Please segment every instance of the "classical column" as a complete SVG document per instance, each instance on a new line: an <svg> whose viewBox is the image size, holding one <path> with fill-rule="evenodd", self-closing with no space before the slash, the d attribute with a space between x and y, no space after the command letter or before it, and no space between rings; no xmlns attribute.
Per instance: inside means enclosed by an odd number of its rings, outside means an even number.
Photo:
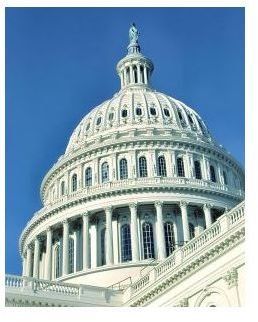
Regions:
<svg viewBox="0 0 258 322"><path fill-rule="evenodd" d="M212 224L211 211L211 205L209 204L204 204L203 207L205 218L206 228L207 228Z"/></svg>
<svg viewBox="0 0 258 322"><path fill-rule="evenodd" d="M47 237L46 248L46 252L45 277L47 280L51 280L52 272L52 230L49 226L47 229Z"/></svg>
<svg viewBox="0 0 258 322"><path fill-rule="evenodd" d="M131 83L132 84L134 79L133 76L133 69L131 64L129 68L130 68L130 79L129 83Z"/></svg>
<svg viewBox="0 0 258 322"><path fill-rule="evenodd" d="M69 258L68 254L69 250L69 225L68 220L64 220L63 223L63 266L62 273L63 275L67 275L68 273L68 262Z"/></svg>
<svg viewBox="0 0 258 322"><path fill-rule="evenodd" d="M189 204L185 201L181 201L180 203L181 215L182 219L183 231L184 242L186 242L190 240L189 227L188 219L187 208L187 204Z"/></svg>
<svg viewBox="0 0 258 322"><path fill-rule="evenodd" d="M27 253L26 257L27 257L26 262L27 266L26 264L26 276L31 277L32 277L32 249L31 245L28 245L27 248Z"/></svg>
<svg viewBox="0 0 258 322"><path fill-rule="evenodd" d="M122 71L119 75L121 82L121 89L123 86L123 75Z"/></svg>
<svg viewBox="0 0 258 322"><path fill-rule="evenodd" d="M112 224L112 209L111 207L107 207L105 210L106 218L106 264L108 265L112 265L113 263L113 243Z"/></svg>
<svg viewBox="0 0 258 322"><path fill-rule="evenodd" d="M140 66L141 65L137 64L137 77L138 83L141 83L140 70Z"/></svg>
<svg viewBox="0 0 258 322"><path fill-rule="evenodd" d="M144 83L147 84L148 83L147 78L147 69L145 64L144 69Z"/></svg>
<svg viewBox="0 0 258 322"><path fill-rule="evenodd" d="M34 243L34 254L33 271L33 277L35 278L39 278L39 265L40 249L40 242L38 237L36 237Z"/></svg>
<svg viewBox="0 0 258 322"><path fill-rule="evenodd" d="M163 216L162 212L162 208L163 202L159 201L156 201L155 204L157 220L157 240L158 258L161 260L165 258L166 256L165 242L164 235Z"/></svg>
<svg viewBox="0 0 258 322"><path fill-rule="evenodd" d="M89 241L90 243L89 236L89 215L87 211L86 213L84 213L82 217L83 217L82 237L83 243L83 270L88 270L86 269L90 268L90 261L89 254L90 256L89 249L90 251L90 246Z"/></svg>
<svg viewBox="0 0 258 322"><path fill-rule="evenodd" d="M130 207L131 219L131 238L132 256L132 261L134 261L135 262L140 260L139 247L138 225L137 222L137 205L136 203L132 203L128 206Z"/></svg>
<svg viewBox="0 0 258 322"><path fill-rule="evenodd" d="M26 258L23 253L23 259L22 263L23 261L22 270L22 276L26 276Z"/></svg>
<svg viewBox="0 0 258 322"><path fill-rule="evenodd" d="M176 158L175 151L171 151L171 164L172 172L172 176L176 177L177 176L176 165Z"/></svg>

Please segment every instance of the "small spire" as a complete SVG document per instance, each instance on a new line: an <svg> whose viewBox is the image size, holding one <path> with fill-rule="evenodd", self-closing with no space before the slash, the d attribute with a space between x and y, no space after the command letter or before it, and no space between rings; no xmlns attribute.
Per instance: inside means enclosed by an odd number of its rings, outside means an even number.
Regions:
<svg viewBox="0 0 258 322"><path fill-rule="evenodd" d="M128 54L131 54L140 53L140 47L138 41L139 36L139 32L137 28L136 27L135 23L132 23L132 24L129 30L129 44L127 48L128 50Z"/></svg>

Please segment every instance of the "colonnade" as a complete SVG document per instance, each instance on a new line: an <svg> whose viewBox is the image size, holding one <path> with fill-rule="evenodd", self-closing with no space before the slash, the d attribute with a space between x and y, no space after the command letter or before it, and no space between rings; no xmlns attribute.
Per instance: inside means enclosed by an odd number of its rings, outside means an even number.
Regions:
<svg viewBox="0 0 258 322"><path fill-rule="evenodd" d="M27 247L24 253L23 274L30 277L39 278L39 268L41 243L44 237L46 247L45 262L44 260L45 269L44 278L48 280L52 279L52 257L53 237L54 227L48 227L46 231L35 237L33 241ZM130 232L131 244L132 262L137 262L141 260L141 236L139 236L139 228L137 207L141 204L133 203L129 203L130 215ZM166 251L166 247L164 235L164 212L163 210L164 202L159 201L154 202L156 212L155 217L157 256L157 260L162 260L167 256ZM85 271L91 269L91 264L90 255L91 251L90 234L90 216L94 213L87 211L81 215L82 228L81 226L82 236L82 270ZM105 226L106 230L105 247L106 266L114 266L113 232L112 227L112 216L114 207L107 207L104 209L105 217ZM62 276L69 275L69 229L70 221L66 219L62 222ZM183 238L184 243L190 240L188 213L188 209L189 203L185 201L180 201L179 204L181 215ZM212 224L211 204L202 205L206 229Z"/></svg>
<svg viewBox="0 0 258 322"><path fill-rule="evenodd" d="M125 66L125 68L120 72L121 86L122 88L130 84L143 84L147 85L148 84L149 76L149 71L146 65L142 65L138 63L134 65L130 64L129 66ZM135 74L136 71L136 76Z"/></svg>

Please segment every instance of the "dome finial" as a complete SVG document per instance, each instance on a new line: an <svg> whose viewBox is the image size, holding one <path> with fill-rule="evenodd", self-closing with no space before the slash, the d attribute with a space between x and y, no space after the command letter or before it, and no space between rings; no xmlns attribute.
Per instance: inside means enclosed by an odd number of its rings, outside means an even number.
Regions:
<svg viewBox="0 0 258 322"><path fill-rule="evenodd" d="M129 41L128 50L128 54L140 53L140 47L138 43L139 33L138 29L136 28L136 24L133 22L129 30Z"/></svg>

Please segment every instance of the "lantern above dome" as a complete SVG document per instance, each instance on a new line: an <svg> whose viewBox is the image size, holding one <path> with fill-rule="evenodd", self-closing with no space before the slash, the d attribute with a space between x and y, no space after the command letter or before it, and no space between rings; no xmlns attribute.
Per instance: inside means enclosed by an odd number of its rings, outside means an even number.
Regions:
<svg viewBox="0 0 258 322"><path fill-rule="evenodd" d="M121 89L127 88L129 86L141 86L146 87L150 86L150 78L154 68L152 61L146 57L141 54L140 46L138 42L139 32L136 27L134 23L133 23L129 30L129 44L127 48L128 49L128 53L123 59L118 62L117 67L117 72L120 78L121 82Z"/></svg>

